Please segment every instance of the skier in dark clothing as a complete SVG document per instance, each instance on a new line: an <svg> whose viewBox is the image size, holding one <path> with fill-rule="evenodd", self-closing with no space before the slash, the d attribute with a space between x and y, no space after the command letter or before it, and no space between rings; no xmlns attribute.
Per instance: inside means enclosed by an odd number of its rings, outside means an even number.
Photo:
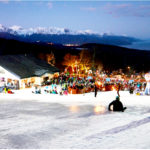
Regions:
<svg viewBox="0 0 150 150"><path fill-rule="evenodd" d="M121 84L119 83L118 82L117 89L117 93L119 97L120 97L120 96L119 92L121 88Z"/></svg>
<svg viewBox="0 0 150 150"><path fill-rule="evenodd" d="M116 100L112 101L109 105L108 110L111 111L122 111L123 112L126 108L127 107L123 107L123 105L119 98L119 95L118 97L117 95ZM113 109L110 108L113 106Z"/></svg>
<svg viewBox="0 0 150 150"><path fill-rule="evenodd" d="M95 90L94 88L95 96L96 97L97 96L97 92L98 90L96 84L95 86Z"/></svg>
<svg viewBox="0 0 150 150"><path fill-rule="evenodd" d="M132 94L133 94L134 88L133 86L130 86L129 93Z"/></svg>

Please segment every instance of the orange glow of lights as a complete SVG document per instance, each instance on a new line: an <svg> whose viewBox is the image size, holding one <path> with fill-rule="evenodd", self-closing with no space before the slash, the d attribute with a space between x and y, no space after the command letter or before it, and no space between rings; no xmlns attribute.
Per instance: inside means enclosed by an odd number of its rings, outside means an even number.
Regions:
<svg viewBox="0 0 150 150"><path fill-rule="evenodd" d="M99 87L102 83L100 82L98 82Z"/></svg>
<svg viewBox="0 0 150 150"><path fill-rule="evenodd" d="M126 67L129 69L130 69L130 66Z"/></svg>
<svg viewBox="0 0 150 150"><path fill-rule="evenodd" d="M105 91L105 88L101 89L104 91Z"/></svg>
<svg viewBox="0 0 150 150"><path fill-rule="evenodd" d="M115 87L112 87L112 91L115 91Z"/></svg>
<svg viewBox="0 0 150 150"><path fill-rule="evenodd" d="M72 113L76 113L79 112L79 107L77 106L70 106L70 108L69 108Z"/></svg>
<svg viewBox="0 0 150 150"><path fill-rule="evenodd" d="M99 114L103 114L105 111L105 107L103 106L97 105L99 106L95 106L94 111L94 112L96 115Z"/></svg>

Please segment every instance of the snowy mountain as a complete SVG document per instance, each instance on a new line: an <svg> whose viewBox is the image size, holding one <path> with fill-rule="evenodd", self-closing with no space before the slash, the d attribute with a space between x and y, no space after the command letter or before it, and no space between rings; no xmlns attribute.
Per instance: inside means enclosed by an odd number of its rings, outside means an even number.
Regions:
<svg viewBox="0 0 150 150"><path fill-rule="evenodd" d="M12 39L29 42L48 42L64 44L77 44L92 43L96 43L112 45L129 45L133 43L131 42L135 42L138 41L138 40L134 38L121 35L122 36L115 35L108 33L99 34L94 32L90 30L86 30L74 31L71 30L66 28L50 27L42 27L30 28L26 29L16 25L10 27L6 27L0 24L0 38Z"/></svg>
<svg viewBox="0 0 150 150"><path fill-rule="evenodd" d="M7 32L8 31L7 28L0 24L0 32Z"/></svg>
<svg viewBox="0 0 150 150"><path fill-rule="evenodd" d="M86 30L82 31L83 30L77 31L73 31L69 29L65 28L51 27L43 27L29 28L27 29L23 28L20 26L15 25L10 27L4 27L4 26L0 24L0 32L7 32L13 34L24 35L39 34L69 34L73 35L82 34L96 34L90 30Z"/></svg>

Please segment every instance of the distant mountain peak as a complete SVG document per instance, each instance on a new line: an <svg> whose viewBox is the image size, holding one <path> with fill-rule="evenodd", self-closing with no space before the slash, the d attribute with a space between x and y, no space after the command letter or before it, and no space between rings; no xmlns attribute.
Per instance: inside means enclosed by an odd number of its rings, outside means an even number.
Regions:
<svg viewBox="0 0 150 150"><path fill-rule="evenodd" d="M20 26L16 25L10 26L11 27L6 27L1 24L0 25L0 32L6 32L17 35L23 35L40 34L53 34L51 35L55 34L59 35L63 34L72 35L96 35L101 37L106 36L118 36L110 32L98 33L93 31L89 29L83 30L74 31L70 29L66 28L54 27L39 27L41 26L33 28L32 27L28 28L24 28ZM124 36L126 35L122 35L120 36Z"/></svg>
<svg viewBox="0 0 150 150"><path fill-rule="evenodd" d="M26 29L20 26L16 25L14 25L10 27L6 27L1 24L0 25L0 32L8 32L12 34L24 35L39 34L59 34L57 35L64 34L69 34L73 35L84 34L99 34L97 33L96 33L88 29L86 30L73 31L67 28L51 27L42 27L28 28Z"/></svg>
<svg viewBox="0 0 150 150"><path fill-rule="evenodd" d="M24 29L20 26L14 25L8 28L12 30L13 31L17 31L22 30Z"/></svg>
<svg viewBox="0 0 150 150"><path fill-rule="evenodd" d="M27 28L27 29L17 25L9 26L11 27L6 27L1 24L0 25L0 37L8 39L14 39L22 41L31 42L36 42L38 41L48 43L70 44L78 44L78 45L86 43L98 43L112 45L129 45L138 40L135 38L122 35L117 35L113 34L110 32L106 33L102 33L100 34L92 31L88 29L86 30L73 31L67 28L51 27L43 27Z"/></svg>
<svg viewBox="0 0 150 150"><path fill-rule="evenodd" d="M1 23L0 26L0 31L3 32L1 31L6 32L6 27L4 27Z"/></svg>

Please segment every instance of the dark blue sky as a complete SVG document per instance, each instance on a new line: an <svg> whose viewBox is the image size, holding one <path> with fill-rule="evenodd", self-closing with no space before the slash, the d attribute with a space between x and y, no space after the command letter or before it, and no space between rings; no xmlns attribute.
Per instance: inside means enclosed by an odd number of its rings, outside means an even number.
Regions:
<svg viewBox="0 0 150 150"><path fill-rule="evenodd" d="M123 35L132 36L140 38L150 38L150 2L146 1L107 1L74 1L71 2L67 1L45 1L41 2L39 1L24 1L20 0L14 1L4 0L0 0L0 24L9 27L15 25L22 26L23 28L38 27L38 26L43 27L53 27L68 28L72 30L86 30L88 29L98 33L111 33L119 35Z"/></svg>

